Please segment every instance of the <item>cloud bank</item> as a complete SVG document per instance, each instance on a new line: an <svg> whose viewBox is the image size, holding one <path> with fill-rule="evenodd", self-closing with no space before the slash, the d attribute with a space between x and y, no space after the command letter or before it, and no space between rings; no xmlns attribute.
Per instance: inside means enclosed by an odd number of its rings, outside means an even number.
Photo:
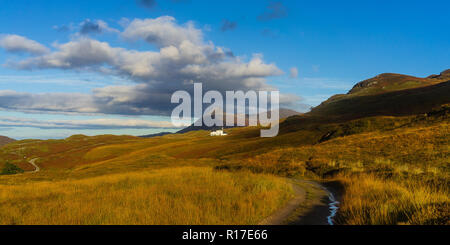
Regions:
<svg viewBox="0 0 450 245"><path fill-rule="evenodd" d="M170 121L153 121L133 119L114 119L106 118L83 120L40 120L23 118L9 117L0 117L0 127L30 127L44 129L125 129L129 128L138 129L167 128L175 128Z"/></svg>
<svg viewBox="0 0 450 245"><path fill-rule="evenodd" d="M54 45L51 51L37 42L21 37L22 44L14 47L9 44L1 46L8 51L25 51L35 55L6 64L10 67L21 70L49 69L72 70L82 72L86 71L115 76L133 81L134 85L109 86L93 89L90 94L72 93L47 93L43 94L23 93L12 91L0 91L0 109L28 111L94 113L130 115L169 115L174 105L170 103L171 94L179 89L193 93L193 82L202 82L205 90L217 90L221 92L229 90L275 90L266 82L269 77L284 74L275 64L265 62L261 54L254 54L248 59L231 55L232 51L224 47L215 46L213 42L204 40L203 31L195 27L193 22L178 24L172 16L163 16L152 19L135 19L127 22L123 30L117 32L122 39L131 42L146 42L149 50L135 50L112 46L107 42L96 40L84 35L78 35L68 42ZM281 101L286 105L298 102L298 96L282 94ZM95 21L104 30L108 26L100 21ZM88 28L90 33L97 28Z"/></svg>

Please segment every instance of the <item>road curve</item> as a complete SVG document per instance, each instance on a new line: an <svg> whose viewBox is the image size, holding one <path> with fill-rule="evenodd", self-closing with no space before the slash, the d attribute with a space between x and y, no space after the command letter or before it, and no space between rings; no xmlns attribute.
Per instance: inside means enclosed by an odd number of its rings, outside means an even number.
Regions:
<svg viewBox="0 0 450 245"><path fill-rule="evenodd" d="M34 162L40 158L35 158L33 159L32 159L28 161L31 165L35 167L35 170L31 171L28 172L35 173L40 171L39 165L38 167L37 164Z"/></svg>
<svg viewBox="0 0 450 245"><path fill-rule="evenodd" d="M261 221L258 225L282 225L286 224L291 225L333 225L333 218L337 211L338 202L334 199L333 193L317 182L305 180L293 179L288 179L292 182L292 186L294 191L295 197L289 201L286 205L275 212L270 216Z"/></svg>
<svg viewBox="0 0 450 245"><path fill-rule="evenodd" d="M304 201L305 203L306 195L306 191L295 183L292 183L292 185L294 192L295 197L288 202L285 206L278 210L273 214L260 222L259 225L282 225L295 211Z"/></svg>

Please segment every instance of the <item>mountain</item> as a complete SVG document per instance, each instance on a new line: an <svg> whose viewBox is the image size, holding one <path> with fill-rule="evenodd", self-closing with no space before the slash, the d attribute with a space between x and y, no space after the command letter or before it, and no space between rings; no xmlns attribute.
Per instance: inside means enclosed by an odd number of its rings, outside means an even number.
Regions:
<svg viewBox="0 0 450 245"><path fill-rule="evenodd" d="M331 97L326 101L311 110L308 116L313 116L332 119L343 120L381 115L386 116L400 116L424 113L431 110L435 107L443 104L450 103L450 71L446 70L439 75L436 75L425 78L418 78L412 76L388 73L382 74L375 77L358 83L345 95L336 95Z"/></svg>
<svg viewBox="0 0 450 245"><path fill-rule="evenodd" d="M347 94L339 94L331 97L307 113L300 116L291 117L280 124L280 130L284 132L291 132L314 125L318 123L339 123L361 118L377 116L405 116L423 114L429 112L442 105L450 103L450 70L446 70L439 75L434 75L423 78L418 78L412 76L388 73L381 74L373 78L365 80L356 84Z"/></svg>
<svg viewBox="0 0 450 245"><path fill-rule="evenodd" d="M0 136L0 146L2 146L13 142L17 140L15 140L5 136Z"/></svg>
<svg viewBox="0 0 450 245"><path fill-rule="evenodd" d="M215 130L223 127L214 126L216 127L209 127L205 125L199 126L194 126L194 124L191 125L177 132L178 133L186 133L191 131L204 130ZM279 116L280 120L296 115L301 115L302 113L289 109L281 108L279 110ZM246 118L245 125L248 126L248 115L246 115ZM223 113L224 122L224 126L225 124L226 113ZM225 126L222 128L233 128L236 126ZM235 123L237 119L237 115L235 115ZM270 111L268 114L269 118L270 116Z"/></svg>
<svg viewBox="0 0 450 245"><path fill-rule="evenodd" d="M193 124L189 126L176 132L177 133L186 133L191 131L204 130L216 130L221 128L223 127L209 127L205 125L199 126L194 126ZM288 109L283 108L279 109L279 118L282 119L288 118L288 117L296 115L301 115L302 113L289 109ZM173 133L167 132L163 132L159 133L140 136L144 138L149 138L167 135ZM248 115L246 115L246 121L245 125L248 126ZM224 122L224 126L225 124L226 113L223 113ZM235 126L225 126L222 128L232 128ZM270 116L270 111L268 114L269 118ZM235 123L236 121L236 115L235 117Z"/></svg>
<svg viewBox="0 0 450 245"><path fill-rule="evenodd" d="M283 108L282 107L279 111L279 118L282 119L289 118L287 117L298 115L299 115L303 114L294 110Z"/></svg>

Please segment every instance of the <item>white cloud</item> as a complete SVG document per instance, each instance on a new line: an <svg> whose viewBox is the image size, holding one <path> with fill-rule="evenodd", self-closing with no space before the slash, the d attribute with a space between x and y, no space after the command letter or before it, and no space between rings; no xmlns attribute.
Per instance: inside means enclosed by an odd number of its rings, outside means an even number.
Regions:
<svg viewBox="0 0 450 245"><path fill-rule="evenodd" d="M63 44L55 44L56 51L44 55L23 60L13 65L20 69L39 68L59 68L70 69L82 67L87 67L93 65L101 65L112 61L116 54L121 49L119 48L114 49L110 47L108 43L85 38L80 38L80 39Z"/></svg>
<svg viewBox="0 0 450 245"><path fill-rule="evenodd" d="M28 39L22 36L9 34L7 35L1 35L0 38L0 47L1 47L10 52L16 52L29 53L34 55L38 55L47 53L50 51L48 48L41 44L33 40Z"/></svg>
<svg viewBox="0 0 450 245"><path fill-rule="evenodd" d="M192 22L180 25L171 16L164 16L154 19L135 19L126 27L122 35L128 39L135 40L141 39L156 45L160 49L156 51L140 51L127 49L120 47L112 47L109 43L100 41L83 36L79 36L67 43L55 45L55 51L35 57L30 57L9 65L18 69L48 69L53 68L95 72L127 78L137 84L126 86L108 86L94 89L91 94L40 94L16 93L0 91L0 108L22 110L35 110L71 112L86 112L116 114L141 114L156 115L169 114L173 106L170 102L170 95L177 90L186 90L192 93L193 89L192 82L202 82L205 90L217 90L223 92L229 90L275 90L267 82L268 77L282 74L281 70L274 64L264 62L262 54L254 54L250 60L228 55L231 51L222 47L217 47L211 42L204 41L202 31L196 28ZM297 99L291 96L291 100Z"/></svg>
<svg viewBox="0 0 450 245"><path fill-rule="evenodd" d="M159 47L176 46L180 46L183 41L188 41L195 44L201 44L203 38L202 31L196 28L192 22L188 22L184 25L177 25L174 17L168 16L163 16L153 19L133 19L122 34L124 38L131 40L138 40L140 39L156 45Z"/></svg>

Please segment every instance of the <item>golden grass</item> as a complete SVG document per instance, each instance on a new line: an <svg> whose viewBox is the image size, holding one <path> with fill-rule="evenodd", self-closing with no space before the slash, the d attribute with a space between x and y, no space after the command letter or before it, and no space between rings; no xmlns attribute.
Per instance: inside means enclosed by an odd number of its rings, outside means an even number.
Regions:
<svg viewBox="0 0 450 245"><path fill-rule="evenodd" d="M431 225L442 224L450 225L450 199L448 193L448 186L435 184L427 185L420 181L408 180L404 180L400 182L387 179L382 179L373 175L363 174L353 176L342 176L338 179L344 183L345 191L343 197L343 201L340 206L338 220L346 224L361 225L370 225L420 224Z"/></svg>
<svg viewBox="0 0 450 245"><path fill-rule="evenodd" d="M426 126L404 127L393 130L384 131L377 131L341 137L318 144L298 147L284 148L245 159L235 159L221 163L217 168L237 171L245 169L260 173L268 173L286 176L295 176L327 181L336 180L343 184L344 190L341 197L342 203L337 216L338 224L450 224L450 195L449 191L450 171L450 124L446 122Z"/></svg>
<svg viewBox="0 0 450 245"><path fill-rule="evenodd" d="M292 187L285 179L266 175L258 175L247 172L233 173L213 170L206 167L183 167L179 168L167 168L154 171L115 174L79 180L70 180L51 182L46 181L25 183L20 185L0 185L0 224L130 224L191 224L257 224L262 218L266 217L292 197Z"/></svg>
<svg viewBox="0 0 450 245"><path fill-rule="evenodd" d="M344 184L345 190L342 195L342 206L338 213L338 224L448 224L449 216L450 144L450 124L448 120L428 119L424 121L414 118L377 117L352 121L341 125L296 126L296 130L288 131L275 138L260 138L256 128L242 128L228 129L228 137L211 137L204 131L146 139L131 137L99 136L95 137L75 136L65 140L53 141L21 141L0 148L0 160L7 160L21 167L30 165L23 158L39 157L37 164L43 168L40 173L11 176L0 176L0 223L32 223L38 220L46 224L145 224L253 224L286 199L286 183L276 178L258 174L249 179L247 171L284 176L294 176L319 180L337 180ZM245 192L247 185L254 186L258 181L278 183L280 190L266 189L266 194ZM188 178L193 184L189 189L183 179L189 175L178 173L182 168L185 172L201 170L206 177ZM319 139L325 134L337 129L336 137L320 143ZM213 193L222 193L221 189L217 187L218 183L231 194L225 197L213 197ZM166 208L155 213L150 201ZM234 170L230 173L210 171L211 168ZM129 187L119 187L125 179L131 179ZM190 202L185 193L195 196L197 202ZM238 203L240 211L233 211L233 202ZM22 220L22 213L34 218L30 220ZM72 204L78 211L66 211ZM4 199L9 195L18 197L11 200ZM174 209L178 217L170 216ZM94 204L82 207L85 202ZM163 199L155 199L155 193ZM176 206L183 202L188 206ZM206 210L204 215L197 210ZM152 183L149 179L159 180ZM149 217L140 219L136 216Z"/></svg>

